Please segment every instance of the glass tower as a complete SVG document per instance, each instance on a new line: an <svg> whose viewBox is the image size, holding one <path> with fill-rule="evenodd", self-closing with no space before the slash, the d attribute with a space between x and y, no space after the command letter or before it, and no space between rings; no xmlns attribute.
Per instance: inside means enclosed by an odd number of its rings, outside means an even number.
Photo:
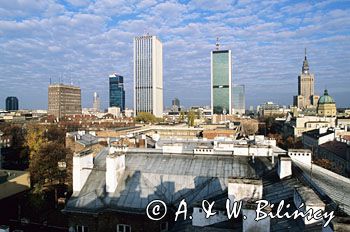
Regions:
<svg viewBox="0 0 350 232"><path fill-rule="evenodd" d="M233 85L232 90L232 94L233 110L233 114L239 114L243 115L245 112L245 86L243 85Z"/></svg>
<svg viewBox="0 0 350 232"><path fill-rule="evenodd" d="M119 107L123 112L125 109L125 92L124 87L123 76L117 75L118 74L113 74L109 76L109 99L110 101L109 106L112 107Z"/></svg>
<svg viewBox="0 0 350 232"><path fill-rule="evenodd" d="M231 84L232 80L231 67L231 50L215 50L217 51L212 51L211 56L211 105L213 114L231 114L232 107L231 102Z"/></svg>
<svg viewBox="0 0 350 232"><path fill-rule="evenodd" d="M9 97L7 97L6 100L6 111L17 111L18 109L18 101L17 97L11 96Z"/></svg>

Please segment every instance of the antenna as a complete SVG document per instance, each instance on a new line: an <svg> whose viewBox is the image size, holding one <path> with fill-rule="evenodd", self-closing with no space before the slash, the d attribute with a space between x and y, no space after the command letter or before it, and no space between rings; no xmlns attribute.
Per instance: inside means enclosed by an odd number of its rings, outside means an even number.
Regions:
<svg viewBox="0 0 350 232"><path fill-rule="evenodd" d="M216 40L216 50L219 50L219 45L220 47L219 41L219 37L217 37Z"/></svg>
<svg viewBox="0 0 350 232"><path fill-rule="evenodd" d="M307 56L307 51L305 47L304 53L305 55L305 60Z"/></svg>

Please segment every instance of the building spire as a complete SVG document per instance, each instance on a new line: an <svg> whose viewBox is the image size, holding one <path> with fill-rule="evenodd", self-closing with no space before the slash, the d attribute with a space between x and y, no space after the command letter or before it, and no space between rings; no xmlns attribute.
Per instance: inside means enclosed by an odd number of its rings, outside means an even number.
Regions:
<svg viewBox="0 0 350 232"><path fill-rule="evenodd" d="M220 45L219 42L219 37L217 37L216 40L216 50L219 50Z"/></svg>
<svg viewBox="0 0 350 232"><path fill-rule="evenodd" d="M309 67L307 59L306 47L304 53L305 53L305 57L303 62L302 73L307 74L309 73Z"/></svg>

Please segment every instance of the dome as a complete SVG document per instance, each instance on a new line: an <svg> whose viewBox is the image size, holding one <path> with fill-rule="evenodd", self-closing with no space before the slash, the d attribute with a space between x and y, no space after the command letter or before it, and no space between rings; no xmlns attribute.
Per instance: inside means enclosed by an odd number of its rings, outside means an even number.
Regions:
<svg viewBox="0 0 350 232"><path fill-rule="evenodd" d="M334 104L335 102L332 97L328 95L328 93L327 88L324 92L324 95L319 98L318 104Z"/></svg>

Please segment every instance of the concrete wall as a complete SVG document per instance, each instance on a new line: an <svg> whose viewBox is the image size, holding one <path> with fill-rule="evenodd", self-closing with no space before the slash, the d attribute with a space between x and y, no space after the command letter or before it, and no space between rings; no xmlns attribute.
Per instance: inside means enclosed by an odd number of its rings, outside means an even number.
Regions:
<svg viewBox="0 0 350 232"><path fill-rule="evenodd" d="M292 163L291 158L287 157L279 157L279 158L277 166L278 165L277 171L280 179L282 179L284 178L292 175Z"/></svg>
<svg viewBox="0 0 350 232"><path fill-rule="evenodd" d="M238 201L249 198L250 199L262 199L263 189L262 181L257 180L241 179L235 180L235 179L231 181L229 179L228 188L228 197L230 200L232 204L234 200L235 201Z"/></svg>
<svg viewBox="0 0 350 232"><path fill-rule="evenodd" d="M294 151L288 151L288 155L290 156L293 161L297 161L306 165L311 165L312 159L311 151L305 150L296 150Z"/></svg>

